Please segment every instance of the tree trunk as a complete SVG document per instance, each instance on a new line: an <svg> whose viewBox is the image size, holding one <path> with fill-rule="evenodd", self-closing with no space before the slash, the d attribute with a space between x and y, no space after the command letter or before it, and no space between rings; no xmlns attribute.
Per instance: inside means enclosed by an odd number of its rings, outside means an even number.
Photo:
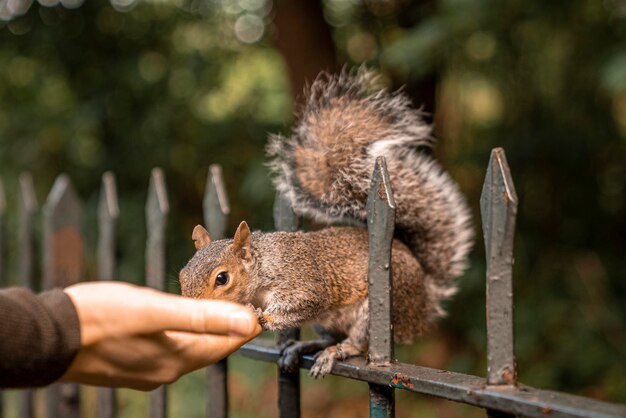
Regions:
<svg viewBox="0 0 626 418"><path fill-rule="evenodd" d="M321 70L333 72L337 69L337 60L330 27L324 19L322 2L314 0L274 0L274 22L277 28L274 42L276 47L284 57L287 67L294 97L300 97L306 83L312 81Z"/></svg>

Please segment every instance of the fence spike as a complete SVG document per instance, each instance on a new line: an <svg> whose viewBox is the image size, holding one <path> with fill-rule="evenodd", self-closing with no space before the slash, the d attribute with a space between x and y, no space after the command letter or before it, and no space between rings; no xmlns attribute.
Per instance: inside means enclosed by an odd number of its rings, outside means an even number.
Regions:
<svg viewBox="0 0 626 418"><path fill-rule="evenodd" d="M275 229L281 231L287 231L292 232L297 230L299 226L299 219L293 210L289 201L277 191L275 198L273 208L273 214Z"/></svg>
<svg viewBox="0 0 626 418"><path fill-rule="evenodd" d="M19 269L20 284L25 287L32 289L36 289L34 273L35 252L34 247L34 220L38 207L36 196L34 190L32 177L30 173L24 172L19 175L19 218L18 225ZM34 390L27 389L20 393L19 408L19 416L22 418L30 418L34 417Z"/></svg>
<svg viewBox="0 0 626 418"><path fill-rule="evenodd" d="M113 280L115 277L115 235L116 223L119 213L115 175L110 172L105 172L102 177L102 182L99 199L98 212L98 227L99 232L98 237L97 252L98 280ZM117 400L116 391L111 388L97 388L98 400L99 418L114 418L117 413Z"/></svg>
<svg viewBox="0 0 626 418"><path fill-rule="evenodd" d="M224 184L221 165L213 164L209 168L203 200L203 220L207 228L212 239L216 240L224 238L230 210L227 194ZM228 392L227 388L228 370L228 359L226 358L208 367L206 372L208 384L206 414L208 418L226 418L228 414Z"/></svg>
<svg viewBox="0 0 626 418"><path fill-rule="evenodd" d="M228 216L230 212L230 208L227 195L224 184L222 170L221 166L217 164L212 164L209 169L203 201L203 205L204 221L212 239L216 240L224 238L228 220Z"/></svg>
<svg viewBox="0 0 626 418"><path fill-rule="evenodd" d="M163 291L167 291L165 259L165 232L169 205L163 170L159 168L153 168L150 179L146 207L147 232L146 255L146 281L148 286ZM163 385L150 393L150 418L165 418L167 414L167 387Z"/></svg>
<svg viewBox="0 0 626 418"><path fill-rule="evenodd" d="M115 228L119 212L116 183L114 174L110 172L105 172L102 177L102 183L99 198L98 211L99 231L97 251L98 251L98 276L99 280L113 280L115 276Z"/></svg>
<svg viewBox="0 0 626 418"><path fill-rule="evenodd" d="M5 242L6 238L4 224L5 226L5 220L6 202L4 188L2 178L0 178L0 288L8 285L5 282L5 259L4 261L5 253ZM0 393L0 417L4 417L4 396L1 390Z"/></svg>
<svg viewBox="0 0 626 418"><path fill-rule="evenodd" d="M368 325L369 343L368 362L373 365L388 365L394 361L392 310L391 249L393 237L395 217L395 203L384 157L378 157L375 163L367 205L369 248L368 275L368 294L369 318ZM388 386L370 384L370 417L395 417L394 389Z"/></svg>
<svg viewBox="0 0 626 418"><path fill-rule="evenodd" d="M2 178L0 178L0 215L4 215L6 211L6 198L4 188L4 184L2 180Z"/></svg>
<svg viewBox="0 0 626 418"><path fill-rule="evenodd" d="M0 288L9 285L6 281L5 272L5 259L6 237L6 226L5 228L6 220L6 197L5 195L4 184L1 177L0 180Z"/></svg>
<svg viewBox="0 0 626 418"><path fill-rule="evenodd" d="M492 151L480 201L483 230L486 252L487 276L486 297L487 317L488 361L487 382L491 385L515 385L517 380L514 352L512 267L513 261L513 245L518 199L503 148L496 148Z"/></svg>
<svg viewBox="0 0 626 418"><path fill-rule="evenodd" d="M44 239L43 243L44 251L44 288L49 289L56 287L64 287L77 283L82 279L84 258L84 241L81 230L82 216L82 210L81 205L68 176L61 174L55 181L43 208L44 220ZM48 418L59 417L78 418L80 414L80 406L79 387L75 384L56 384L46 390L46 414Z"/></svg>
<svg viewBox="0 0 626 418"><path fill-rule="evenodd" d="M280 418L299 418L301 414L300 399L300 372L296 371L292 373L285 372L279 369L278 372L278 405ZM281 231L295 231L298 229L299 219L293 210L289 201L277 191L275 198L273 210L275 229ZM280 345L289 340L300 340L300 329L294 328L295 329L284 330L279 333L277 344Z"/></svg>
<svg viewBox="0 0 626 418"><path fill-rule="evenodd" d="M375 364L390 363L393 359L393 345L391 315L391 245L393 236L395 216L395 205L385 161L383 157L378 157L376 161L367 203L369 246L370 250L368 268L369 298L369 362Z"/></svg>

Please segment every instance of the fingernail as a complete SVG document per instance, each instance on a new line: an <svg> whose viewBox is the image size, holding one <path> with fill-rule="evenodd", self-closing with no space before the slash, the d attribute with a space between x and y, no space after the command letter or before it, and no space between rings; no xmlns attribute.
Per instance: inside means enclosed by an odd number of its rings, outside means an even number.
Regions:
<svg viewBox="0 0 626 418"><path fill-rule="evenodd" d="M243 337L247 337L251 335L254 331L255 325L255 320L248 312L236 312L231 315L229 321L229 330L230 334Z"/></svg>

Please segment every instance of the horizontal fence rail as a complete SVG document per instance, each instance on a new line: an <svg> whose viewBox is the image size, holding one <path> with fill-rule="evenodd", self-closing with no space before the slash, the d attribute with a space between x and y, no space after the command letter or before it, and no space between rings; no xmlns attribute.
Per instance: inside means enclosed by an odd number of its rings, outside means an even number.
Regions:
<svg viewBox="0 0 626 418"><path fill-rule="evenodd" d="M537 389L521 385L502 388L488 386L485 378L409 364L395 363L383 368L378 366L369 366L364 358L356 357L336 363L333 367L331 374L383 386L430 395L479 407L509 412L516 415L541 418L550 417L609 418L622 418L626 416L626 406L613 404L582 397L545 390ZM280 350L269 341L262 340L244 345L237 353L253 359L270 362L277 362L280 356ZM304 355L300 367L310 369L315 361L313 355Z"/></svg>

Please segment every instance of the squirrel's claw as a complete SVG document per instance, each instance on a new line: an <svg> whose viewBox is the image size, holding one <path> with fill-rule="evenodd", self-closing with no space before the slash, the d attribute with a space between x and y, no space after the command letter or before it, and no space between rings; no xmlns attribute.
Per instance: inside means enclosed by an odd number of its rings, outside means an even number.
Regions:
<svg viewBox="0 0 626 418"><path fill-rule="evenodd" d="M331 372L332 368L337 357L337 352L335 347L330 347L326 349L315 354L315 359L316 361L310 370L309 375L316 379L326 377L324 376Z"/></svg>

